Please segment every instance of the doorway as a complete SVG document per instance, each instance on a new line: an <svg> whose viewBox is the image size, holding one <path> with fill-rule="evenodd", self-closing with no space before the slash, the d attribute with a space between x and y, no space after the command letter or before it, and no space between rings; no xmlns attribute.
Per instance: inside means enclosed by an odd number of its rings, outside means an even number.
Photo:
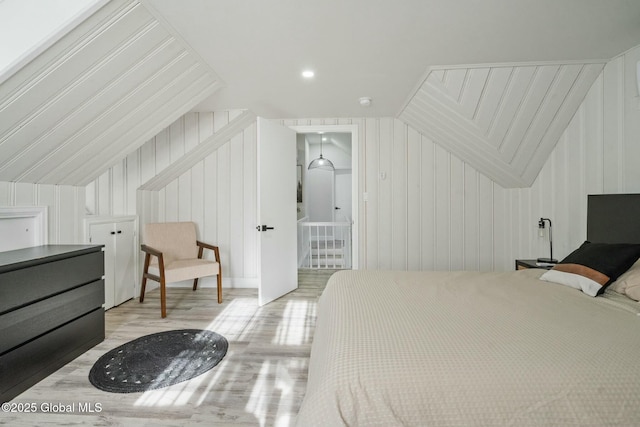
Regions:
<svg viewBox="0 0 640 427"><path fill-rule="evenodd" d="M298 205L298 258L299 268L358 269L358 246L357 159L357 125L338 125L326 126L292 126L297 133ZM321 155L333 163L335 170L308 169L309 163Z"/></svg>

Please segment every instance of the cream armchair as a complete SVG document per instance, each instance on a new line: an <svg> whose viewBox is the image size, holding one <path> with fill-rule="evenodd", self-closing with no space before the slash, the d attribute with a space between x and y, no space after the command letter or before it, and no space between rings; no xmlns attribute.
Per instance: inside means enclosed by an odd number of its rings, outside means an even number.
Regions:
<svg viewBox="0 0 640 427"><path fill-rule="evenodd" d="M145 257L140 296L140 303L144 302L144 296L147 279L151 279L160 283L161 301L161 312L162 318L166 317L166 283L193 279L193 290L197 290L198 278L203 277L217 275L217 293L218 303L222 303L222 273L218 247L198 241L196 237L196 225L192 222L173 222L169 223L156 223L146 224L144 238L146 243L141 245L141 250L145 253ZM203 259L204 249L214 250L215 261Z"/></svg>

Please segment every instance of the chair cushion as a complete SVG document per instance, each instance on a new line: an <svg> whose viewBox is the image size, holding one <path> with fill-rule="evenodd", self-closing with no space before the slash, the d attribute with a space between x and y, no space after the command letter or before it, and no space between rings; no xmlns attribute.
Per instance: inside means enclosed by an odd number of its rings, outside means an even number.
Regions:
<svg viewBox="0 0 640 427"><path fill-rule="evenodd" d="M165 281L168 283L186 280L191 280L198 277L210 276L219 274L219 263L208 260L195 258L197 259L177 260L173 261L165 265ZM156 264L149 267L149 272L159 276L159 270Z"/></svg>
<svg viewBox="0 0 640 427"><path fill-rule="evenodd" d="M192 259L197 258L198 250L196 232L196 225L192 222L170 222L166 223L151 223L145 225L145 231L144 240L146 244L163 253L165 266L175 260L188 259Z"/></svg>

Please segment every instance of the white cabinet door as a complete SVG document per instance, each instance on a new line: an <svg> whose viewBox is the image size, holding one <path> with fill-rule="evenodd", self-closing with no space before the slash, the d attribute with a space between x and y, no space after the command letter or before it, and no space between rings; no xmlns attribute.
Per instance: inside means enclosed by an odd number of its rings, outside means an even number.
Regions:
<svg viewBox="0 0 640 427"><path fill-rule="evenodd" d="M90 243L98 245L104 245L105 281L105 299L104 308L108 309L114 306L114 276L112 272L115 270L115 257L112 255L115 251L115 243L114 236L111 234L114 227L112 223L102 223L98 224L92 224L90 227Z"/></svg>
<svg viewBox="0 0 640 427"><path fill-rule="evenodd" d="M88 241L93 244L99 244L104 245L105 279L105 301L104 308L109 309L122 303L134 297L136 274L136 259L135 246L136 229L134 220L108 221L102 220L88 225Z"/></svg>
<svg viewBox="0 0 640 427"><path fill-rule="evenodd" d="M134 235L135 228L133 222L120 222L115 224L115 261L114 282L114 305L116 306L134 297L135 285Z"/></svg>

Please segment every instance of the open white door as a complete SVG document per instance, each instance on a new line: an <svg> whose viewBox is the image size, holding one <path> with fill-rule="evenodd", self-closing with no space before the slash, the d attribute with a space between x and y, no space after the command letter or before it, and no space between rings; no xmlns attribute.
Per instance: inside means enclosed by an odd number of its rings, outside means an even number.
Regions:
<svg viewBox="0 0 640 427"><path fill-rule="evenodd" d="M296 173L296 132L272 122L258 117L257 122L258 194L258 223L257 227L259 247L259 305L264 305L297 288L297 256Z"/></svg>

